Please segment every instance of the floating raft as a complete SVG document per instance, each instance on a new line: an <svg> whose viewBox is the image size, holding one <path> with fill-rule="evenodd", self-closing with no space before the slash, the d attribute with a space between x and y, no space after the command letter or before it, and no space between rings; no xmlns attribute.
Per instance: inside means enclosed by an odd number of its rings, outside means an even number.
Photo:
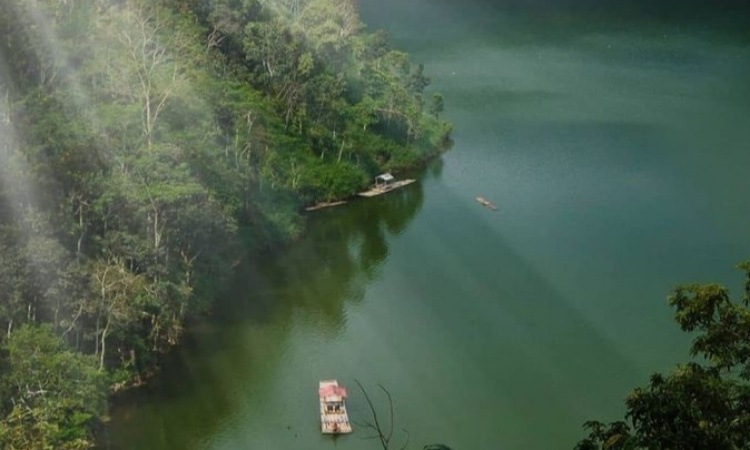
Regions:
<svg viewBox="0 0 750 450"><path fill-rule="evenodd" d="M325 380L319 382L319 391L321 422L321 432L324 434L346 434L352 432L352 427L349 420L346 408L345 401L347 394L346 388L339 386L337 380Z"/></svg>
<svg viewBox="0 0 750 450"><path fill-rule="evenodd" d="M497 207L492 203L483 197L479 196L480 197L476 197L477 202L489 209L495 211L497 211Z"/></svg>
<svg viewBox="0 0 750 450"><path fill-rule="evenodd" d="M315 205L311 206L305 208L305 211L314 211L330 207L338 206L347 203L347 201L336 201L334 202L322 202Z"/></svg>
<svg viewBox="0 0 750 450"><path fill-rule="evenodd" d="M387 193L410 184L416 182L415 178L397 181L383 186L377 186L373 187L369 190L358 193L359 196L364 197L372 197Z"/></svg>

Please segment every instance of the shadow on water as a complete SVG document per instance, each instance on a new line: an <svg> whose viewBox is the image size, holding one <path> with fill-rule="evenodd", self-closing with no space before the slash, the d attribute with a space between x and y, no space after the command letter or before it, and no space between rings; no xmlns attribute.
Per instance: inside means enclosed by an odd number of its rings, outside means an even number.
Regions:
<svg viewBox="0 0 750 450"><path fill-rule="evenodd" d="M300 318L324 335L341 333L346 325L346 302L361 302L368 284L379 275L379 268L388 256L388 239L403 232L422 206L424 199L421 183L417 182L405 188L371 199L357 199L344 206L310 214L308 228L300 240L284 248L278 248L250 258L240 265L228 294L217 300L214 316L189 330L181 344L165 357L162 374L150 384L129 394L113 407L113 422L104 435L101 447L113 450L136 448L163 449L183 449L202 448L201 441L234 416L251 395L246 392L267 384L284 355L284 343ZM436 164L432 164L417 176L434 176Z"/></svg>
<svg viewBox="0 0 750 450"><path fill-rule="evenodd" d="M421 353L411 348L425 350L426 344L410 344L404 332L395 330L392 339L405 344L393 347L396 360L418 360L423 369L411 377L421 381L404 392L396 392L397 396L432 398L429 411L410 415L423 422L422 427L433 432L426 438L460 444L457 448L553 448L548 445L556 441L562 449L576 437L583 421L617 405L634 380L642 377L633 362L604 332L555 286L549 276L514 246L512 238L504 234L496 224L503 221L503 213L486 212L486 221L471 218L484 210L469 197L463 202L453 191L441 190L440 195L444 202L451 205L451 215L467 217L459 231L452 220L438 220L446 212L426 209L419 218L432 224L427 228L420 226L419 246L425 249L398 263L404 267L422 264L423 270L408 272L407 292L401 292L404 315L414 319L412 335L425 337L434 350ZM463 401L472 405L477 414L464 418L452 411L451 401ZM442 353L456 360L436 364L432 359L443 360ZM457 399L445 391L445 386L455 386ZM470 253L472 261L456 261ZM448 272L433 266L451 267ZM554 415L555 423L544 422ZM462 239L453 237L458 230ZM540 427L546 432L538 435Z"/></svg>
<svg viewBox="0 0 750 450"><path fill-rule="evenodd" d="M222 321L249 320L255 323L266 323L288 315L294 311L310 316L319 318L330 325L343 326L343 308L345 301L361 301L367 284L379 274L379 268L388 256L387 237L401 234L420 209L424 201L421 183L415 184L379 197L368 199L356 199L343 206L311 213L304 237L286 248L279 248L249 259L238 271L232 293L219 302L218 319Z"/></svg>

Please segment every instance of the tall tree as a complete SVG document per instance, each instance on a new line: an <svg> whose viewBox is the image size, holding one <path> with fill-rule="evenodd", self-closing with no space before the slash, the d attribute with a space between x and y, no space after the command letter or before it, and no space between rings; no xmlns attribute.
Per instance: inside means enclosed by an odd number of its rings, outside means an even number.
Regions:
<svg viewBox="0 0 750 450"><path fill-rule="evenodd" d="M134 0L110 1L5 0L0 12L0 329L0 448L87 448L100 408L68 400L93 395L58 383L60 376L87 382L101 396L109 389L117 390L139 383L143 376L154 373L160 354L179 340L185 321L205 312L244 254L297 236L303 228L302 204L351 196L381 170L399 170L429 159L435 142L448 135L446 125L423 111L422 92L427 80L420 65L413 73L407 54L391 50L384 33L365 34L353 0ZM27 380L42 387L22 384L28 368Z"/></svg>

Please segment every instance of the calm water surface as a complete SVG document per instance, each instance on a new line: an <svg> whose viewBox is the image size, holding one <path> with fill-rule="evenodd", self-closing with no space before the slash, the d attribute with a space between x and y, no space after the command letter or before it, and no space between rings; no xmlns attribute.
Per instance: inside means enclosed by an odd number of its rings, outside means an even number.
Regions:
<svg viewBox="0 0 750 450"><path fill-rule="evenodd" d="M239 270L233 294L223 299L220 317L196 326L186 343L175 351L160 382L114 410L108 437L112 449L378 449L360 425L353 434L333 441L318 434L317 380L334 377L351 387L350 414L355 421L368 418L363 398L354 388L354 378L370 388L381 407L375 383L386 385L396 401L396 427L409 429L413 448L440 441L458 450L507 449L540 450L572 448L587 418L611 419L622 413L623 396L655 370L664 370L687 357L687 340L673 324L665 299L669 289L680 282L719 281L739 291L740 276L732 266L750 254L750 40L727 31L720 20L660 22L532 11L477 2L458 7L441 0L361 0L363 16L371 28L387 28L397 44L425 63L435 90L444 93L450 119L455 123L455 148L419 175L421 182L384 197L357 202L312 216L308 235L290 249L254 260ZM480 194L500 207L494 214L473 201Z"/></svg>

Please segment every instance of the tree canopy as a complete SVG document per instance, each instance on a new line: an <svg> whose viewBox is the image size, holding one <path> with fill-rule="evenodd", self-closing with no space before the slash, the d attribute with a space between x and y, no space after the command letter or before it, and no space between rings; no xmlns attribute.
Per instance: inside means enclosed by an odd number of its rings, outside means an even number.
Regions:
<svg viewBox="0 0 750 450"><path fill-rule="evenodd" d="M669 304L675 308L675 319L683 331L696 334L689 352L694 360L677 367L669 374L653 374L647 386L636 388L627 399L625 420L606 424L596 421L585 423L590 435L576 446L576 450L739 450L750 449L750 263L743 263L738 267L745 272L744 292L741 299L732 300L727 289L717 284L700 285L696 284L679 287L669 296Z"/></svg>
<svg viewBox="0 0 750 450"><path fill-rule="evenodd" d="M402 170L438 155L449 141L451 125L424 108L422 99L429 82L422 65L413 65L407 54L391 48L384 33L366 33L353 0L98 0L78 2L7 0L0 9L0 322L3 352L0 374L0 445L4 448L89 448L97 421L104 413L100 394L139 384L157 369L160 355L180 339L185 322L206 312L240 259L269 245L294 239L304 228L300 208L311 203L351 196L383 170ZM87 383L91 391L76 391L74 382ZM38 378L40 364L48 375Z"/></svg>

